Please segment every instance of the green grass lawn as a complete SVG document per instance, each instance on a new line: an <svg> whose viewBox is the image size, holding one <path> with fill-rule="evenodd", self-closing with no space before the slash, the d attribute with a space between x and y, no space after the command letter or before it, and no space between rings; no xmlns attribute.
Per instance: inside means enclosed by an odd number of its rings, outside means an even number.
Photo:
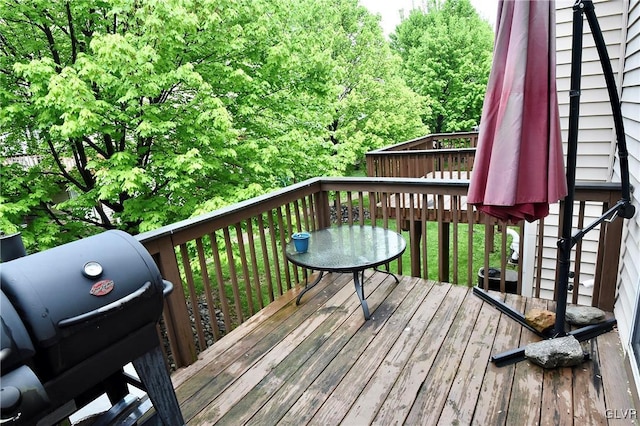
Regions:
<svg viewBox="0 0 640 426"><path fill-rule="evenodd" d="M438 280L438 224L434 222L427 223L427 263L428 273L425 278L432 280ZM485 225L473 225L472 238L473 243L472 252L472 284L476 284L478 270L484 266L485 246ZM458 280L455 284L467 285L467 279L469 260L467 256L468 250L468 238L469 228L465 223L458 226ZM499 250L489 253L489 265L495 267L500 267L501 263ZM403 274L410 274L410 253L408 249L402 256L403 268ZM454 265L453 236L454 230L452 225L450 231L450 244L449 263L451 269ZM495 247L500 247L501 243L501 236L496 233L495 240ZM409 240L409 232L403 231L402 233L408 244ZM450 281L453 282L453 270L450 270ZM507 245L511 244L511 237L508 237Z"/></svg>

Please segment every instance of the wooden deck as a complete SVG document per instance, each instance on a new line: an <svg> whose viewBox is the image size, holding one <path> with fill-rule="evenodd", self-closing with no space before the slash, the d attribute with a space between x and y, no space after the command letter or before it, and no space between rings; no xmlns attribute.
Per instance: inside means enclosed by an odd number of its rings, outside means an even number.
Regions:
<svg viewBox="0 0 640 426"><path fill-rule="evenodd" d="M579 367L546 370L525 361L499 369L490 362L490 356L537 339L534 335L475 296L469 288L402 276L399 285L387 274L367 270L365 287L372 318L366 322L354 291L350 274L329 274L295 306L296 288L277 300L211 347L195 364L174 374L173 380L185 419L189 425L225 424L230 425L312 424L325 425L407 424L412 425L450 424L505 425L570 425L635 424L635 397L628 378L617 331L608 333L584 344L592 358ZM508 295L506 301L518 310L547 306L547 301Z"/></svg>

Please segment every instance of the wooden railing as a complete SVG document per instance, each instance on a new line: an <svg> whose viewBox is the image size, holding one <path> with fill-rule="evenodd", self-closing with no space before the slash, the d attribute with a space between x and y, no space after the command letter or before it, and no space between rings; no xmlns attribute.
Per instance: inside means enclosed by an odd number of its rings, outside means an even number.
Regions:
<svg viewBox="0 0 640 426"><path fill-rule="evenodd" d="M407 254L388 266L392 272L469 285L477 285L480 267L499 266L505 271L510 253L507 225L475 211L463 201L468 188L468 180L397 178L316 178L197 217L142 234L137 237L155 258L165 279L176 284L173 293L167 298L161 328L169 343L166 353L173 367L185 366L194 362L198 354L288 290L302 282L303 272L285 259L284 248L292 233L301 230L314 230L344 224L374 224L403 232L408 242ZM601 240L598 246L597 305L610 311L615 291L615 267L602 267L616 257L620 247L621 227L614 222L600 229ZM619 197L619 187L613 184L585 187L578 185L576 193L581 206L584 200L604 208ZM201 316L200 305L206 305L207 322ZM518 272L518 293L522 287L522 273ZM505 291L505 276L500 279L500 289ZM514 228L523 236L523 223ZM540 235L547 239L546 231L542 225ZM489 286L486 274L482 285ZM520 239L520 254L524 245Z"/></svg>
<svg viewBox="0 0 640 426"><path fill-rule="evenodd" d="M475 149L477 145L478 132L462 132L457 133L433 134L420 138L397 144L366 153L366 159L367 175L371 177L424 177L428 176L441 177L445 173L455 173L459 176L468 179L475 156Z"/></svg>

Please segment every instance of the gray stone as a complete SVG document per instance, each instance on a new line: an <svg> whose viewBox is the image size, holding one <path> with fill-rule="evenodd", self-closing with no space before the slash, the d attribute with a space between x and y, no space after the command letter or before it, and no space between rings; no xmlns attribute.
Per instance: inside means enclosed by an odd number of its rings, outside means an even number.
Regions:
<svg viewBox="0 0 640 426"><path fill-rule="evenodd" d="M529 344L525 348L525 357L534 363L545 368L567 367L581 364L584 361L585 357L582 347L578 340L572 336L565 336L567 337L555 338Z"/></svg>
<svg viewBox="0 0 640 426"><path fill-rule="evenodd" d="M586 306L568 305L566 309L566 320L569 324L576 325L587 325L600 323L605 321L605 312L595 307Z"/></svg>
<svg viewBox="0 0 640 426"><path fill-rule="evenodd" d="M556 313L546 310L538 309L532 309L525 313L525 322L540 332L546 331L545 330L554 326L556 319Z"/></svg>

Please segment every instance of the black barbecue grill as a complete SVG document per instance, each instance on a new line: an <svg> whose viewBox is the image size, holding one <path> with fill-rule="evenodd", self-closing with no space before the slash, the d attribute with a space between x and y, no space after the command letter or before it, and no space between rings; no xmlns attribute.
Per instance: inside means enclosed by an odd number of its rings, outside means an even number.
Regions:
<svg viewBox="0 0 640 426"><path fill-rule="evenodd" d="M161 352L156 325L161 316L165 295L171 291L173 284L164 280L152 258L143 246L130 235L120 231L108 231L101 234L39 253L17 258L0 264L1 305L0 310L1 349L0 353L1 385L0 397L2 424L14 425L53 424L105 393L118 410L130 412L135 402L129 398L124 406L119 402L128 396L128 383L145 389L163 424L170 426L184 424ZM122 366L134 362L140 381L124 373ZM119 417L111 411L110 418Z"/></svg>

